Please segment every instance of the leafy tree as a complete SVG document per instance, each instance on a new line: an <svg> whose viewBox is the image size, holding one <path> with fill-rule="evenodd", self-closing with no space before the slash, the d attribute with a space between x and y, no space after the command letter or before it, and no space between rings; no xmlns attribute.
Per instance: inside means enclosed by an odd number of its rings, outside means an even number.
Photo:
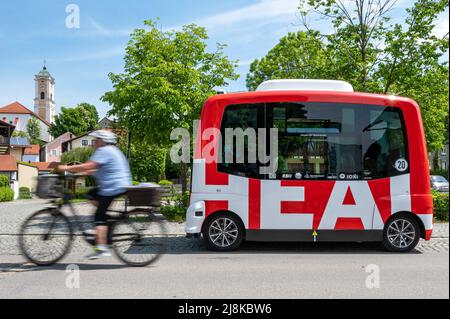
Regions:
<svg viewBox="0 0 450 319"><path fill-rule="evenodd" d="M301 31L296 33L293 32L282 38L276 46L270 50L268 54L260 60L256 60L250 64L250 72L247 76L247 85L250 90L255 90L260 83L270 79L276 79L295 78L300 79L323 78L332 78L334 75L330 68L331 63L328 60L327 48L320 38L319 32L315 31L309 31L305 32Z"/></svg>
<svg viewBox="0 0 450 319"><path fill-rule="evenodd" d="M133 181L146 182L157 182L165 177L165 168L166 164L165 157L167 150L152 144L145 143L144 141L138 141L137 139L130 144L130 167ZM123 133L118 135L118 142L117 146L121 149L124 154L128 154L128 136L124 134L122 129L118 131Z"/></svg>
<svg viewBox="0 0 450 319"><path fill-rule="evenodd" d="M191 129L194 119L198 118L202 104L210 96L214 94L214 88L227 85L227 79L236 80L238 76L234 71L237 61L230 61L223 52L225 45L219 44L213 52L208 52L206 42L208 38L206 29L194 24L183 26L181 31L165 31L158 27L155 22L149 20L144 22L148 29L136 29L132 34L126 50L124 72L120 74L109 73L109 77L113 84L114 90L106 93L101 99L113 106L108 115L116 115L120 123L128 129L134 140L142 141L148 144L154 144L162 148L168 147L171 142L169 137L172 130L179 127ZM183 189L186 189L185 177L186 168L182 174ZM153 155L147 154L148 159Z"/></svg>
<svg viewBox="0 0 450 319"><path fill-rule="evenodd" d="M0 174L0 187L9 187L10 185L9 177L5 175Z"/></svg>
<svg viewBox="0 0 450 319"><path fill-rule="evenodd" d="M268 53L263 59L254 61L247 76L247 85L249 89L254 89L264 80L275 78L294 78L337 79L349 81L357 91L401 95L413 98L420 104L426 133L427 143L430 150L442 149L448 134L448 62L443 61L444 55L448 50L448 34L439 39L433 32L437 16L448 8L448 0L417 0L411 8L407 9L407 16L404 23L391 24L389 14L397 0L380 0L374 1L356 0L351 2L340 0L303 0L300 10L303 23L307 30L291 34L281 39L279 44ZM311 12L319 15L324 20L329 22L334 31L330 34L321 34L310 27L308 19Z"/></svg>
<svg viewBox="0 0 450 319"><path fill-rule="evenodd" d="M16 137L25 138L29 139L30 138L27 132L21 131L14 131L12 135L12 137Z"/></svg>
<svg viewBox="0 0 450 319"><path fill-rule="evenodd" d="M94 151L94 149L90 147L82 147L78 148L75 148L69 151L62 154L61 157L61 163L65 164L76 163L83 163L87 162L92 155Z"/></svg>
<svg viewBox="0 0 450 319"><path fill-rule="evenodd" d="M27 135L29 136L29 140L31 144L37 144L41 145L42 143L40 136L41 136L41 130L39 122L36 118L32 117L28 120L27 127Z"/></svg>
<svg viewBox="0 0 450 319"><path fill-rule="evenodd" d="M99 120L99 116L95 106L87 103L79 103L76 107L72 108L68 108L64 107L61 108L61 113L55 117L55 123L50 127L49 131L52 136L57 137L67 132L71 132L77 136L81 135L89 131L96 129Z"/></svg>
<svg viewBox="0 0 450 319"><path fill-rule="evenodd" d="M154 145L148 145L144 143L140 144L132 144L131 148L130 165L133 180L143 182L157 182L164 178L165 166L165 159L167 152L167 150Z"/></svg>

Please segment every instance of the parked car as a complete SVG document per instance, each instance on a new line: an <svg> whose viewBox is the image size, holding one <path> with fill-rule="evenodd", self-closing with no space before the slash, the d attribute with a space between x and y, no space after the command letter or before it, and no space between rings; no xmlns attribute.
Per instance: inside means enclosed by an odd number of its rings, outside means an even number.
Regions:
<svg viewBox="0 0 450 319"><path fill-rule="evenodd" d="M449 192L449 182L442 176L436 175L432 175L431 177L430 175L431 185L432 189L442 192Z"/></svg>

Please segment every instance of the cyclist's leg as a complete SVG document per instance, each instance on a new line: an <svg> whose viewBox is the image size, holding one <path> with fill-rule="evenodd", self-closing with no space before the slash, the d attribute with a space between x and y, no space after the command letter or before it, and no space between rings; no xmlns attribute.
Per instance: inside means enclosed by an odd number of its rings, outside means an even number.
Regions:
<svg viewBox="0 0 450 319"><path fill-rule="evenodd" d="M98 206L99 195L98 192L98 187L93 187L93 188L89 190L89 191L86 195L86 197L90 202L93 206Z"/></svg>
<svg viewBox="0 0 450 319"><path fill-rule="evenodd" d="M114 199L114 197L106 196L98 196L97 199L98 203L97 208L95 215L96 233L96 246L93 253L86 256L89 259L96 259L103 256L110 256L107 239L108 235L107 216L107 212L110 205Z"/></svg>
<svg viewBox="0 0 450 319"><path fill-rule="evenodd" d="M98 196L98 204L97 209L95 215L95 220L97 236L96 241L97 245L107 245L107 235L108 231L107 222L108 218L107 213L109 207L113 201L115 197L113 196Z"/></svg>

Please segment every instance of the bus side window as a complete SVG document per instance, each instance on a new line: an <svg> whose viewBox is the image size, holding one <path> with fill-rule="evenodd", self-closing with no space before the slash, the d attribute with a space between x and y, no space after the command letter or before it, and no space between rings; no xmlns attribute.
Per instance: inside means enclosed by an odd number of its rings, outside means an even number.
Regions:
<svg viewBox="0 0 450 319"><path fill-rule="evenodd" d="M218 164L218 171L226 173L246 177L259 178L259 166L257 160L258 130L259 124L262 120L260 119L264 112L264 104L243 104L241 105L230 105L225 108L221 125L222 149L222 162ZM243 133L243 149L238 148L238 137L227 135L227 131L233 130L236 134ZM256 155L256 161L253 160ZM252 130L255 134L251 134Z"/></svg>
<svg viewBox="0 0 450 319"><path fill-rule="evenodd" d="M409 172L409 164L403 164L403 166L396 166L396 162L408 163L407 145L407 141L402 118L401 111L393 108L386 108L383 110L372 110L370 113L370 121L363 131L364 139L364 146L366 150L364 154L364 164L365 172L368 178L381 178L399 175Z"/></svg>

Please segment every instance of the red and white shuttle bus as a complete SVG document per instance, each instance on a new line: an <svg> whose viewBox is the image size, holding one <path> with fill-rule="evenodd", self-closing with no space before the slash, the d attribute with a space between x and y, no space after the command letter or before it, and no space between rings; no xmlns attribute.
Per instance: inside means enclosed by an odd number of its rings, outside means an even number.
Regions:
<svg viewBox="0 0 450 319"><path fill-rule="evenodd" d="M263 83L255 92L217 95L207 100L202 110L200 126L197 133L192 175L190 206L187 212L186 233L190 236L202 235L209 248L218 251L230 251L239 247L243 241L307 241L314 242L337 241L380 241L389 251L404 252L412 250L421 238L430 239L433 226L433 205L430 191L428 157L420 111L416 102L408 98L355 92L349 83L338 81L303 80L276 80ZM267 163L246 161L228 163L218 158L229 151L219 137L228 128L263 130L278 128L277 167L275 173L261 174L260 168ZM245 142L245 149L261 147L256 143Z"/></svg>

